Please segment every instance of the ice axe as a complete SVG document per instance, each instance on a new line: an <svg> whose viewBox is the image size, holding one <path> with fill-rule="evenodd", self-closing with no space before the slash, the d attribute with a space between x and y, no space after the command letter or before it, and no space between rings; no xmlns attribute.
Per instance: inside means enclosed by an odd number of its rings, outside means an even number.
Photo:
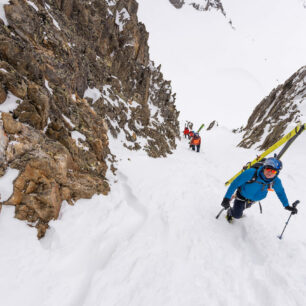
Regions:
<svg viewBox="0 0 306 306"><path fill-rule="evenodd" d="M222 213L222 212L226 210L225 208L222 208L219 212L216 217L217 220L219 217ZM230 200L231 201L237 196L235 195L233 195Z"/></svg>
<svg viewBox="0 0 306 306"><path fill-rule="evenodd" d="M292 215L292 211L285 225L281 234L282 235L277 236L281 241L284 232L287 226ZM297 200L292 204L292 207L296 207L300 202L301 201Z"/></svg>
<svg viewBox="0 0 306 306"><path fill-rule="evenodd" d="M220 218L219 217L225 209L226 208L222 208L218 214L217 213L216 219Z"/></svg>

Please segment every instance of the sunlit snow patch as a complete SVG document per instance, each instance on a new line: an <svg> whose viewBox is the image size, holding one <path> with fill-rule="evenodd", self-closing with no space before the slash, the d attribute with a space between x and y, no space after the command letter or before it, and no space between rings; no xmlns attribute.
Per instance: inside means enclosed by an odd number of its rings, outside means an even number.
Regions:
<svg viewBox="0 0 306 306"><path fill-rule="evenodd" d="M45 86L48 90L51 95L53 95L53 91L49 86L49 84L47 80L45 80Z"/></svg>
<svg viewBox="0 0 306 306"><path fill-rule="evenodd" d="M15 169L8 168L4 176L0 177L0 187L1 201L5 201L9 199L13 192L13 181L15 180L19 173L19 171Z"/></svg>
<svg viewBox="0 0 306 306"><path fill-rule="evenodd" d="M5 14L3 5L8 4L9 4L9 0L0 0L0 17L4 22L5 25L8 26L8 24Z"/></svg>
<svg viewBox="0 0 306 306"><path fill-rule="evenodd" d="M7 98L4 103L3 102L0 106L0 112L8 112L12 111L18 106L17 102L16 102L19 98L14 95L10 92L8 92Z"/></svg>
<svg viewBox="0 0 306 306"><path fill-rule="evenodd" d="M101 91L100 93L99 89L95 88L87 88L87 89L84 94L85 99L87 97L88 97L92 99L93 99L93 103L95 103L101 96Z"/></svg>
<svg viewBox="0 0 306 306"><path fill-rule="evenodd" d="M120 33L123 29L126 23L126 21L130 19L130 16L128 12L124 7L119 13L117 10L116 14L116 18L115 22L119 27L119 28Z"/></svg>
<svg viewBox="0 0 306 306"><path fill-rule="evenodd" d="M73 131L72 133L71 131L71 136L76 142L77 146L86 151L88 151L88 148L83 145L79 140L80 139L84 141L86 140L86 136L77 131Z"/></svg>
<svg viewBox="0 0 306 306"><path fill-rule="evenodd" d="M37 11L38 13L39 10L37 6L31 1L27 0L29 1L27 1L29 5L35 9L35 11Z"/></svg>
<svg viewBox="0 0 306 306"><path fill-rule="evenodd" d="M52 20L55 27L60 31L61 31L61 29L58 23L51 14L51 13L48 12L48 13ZM50 6L47 4L45 4L48 10L50 10Z"/></svg>

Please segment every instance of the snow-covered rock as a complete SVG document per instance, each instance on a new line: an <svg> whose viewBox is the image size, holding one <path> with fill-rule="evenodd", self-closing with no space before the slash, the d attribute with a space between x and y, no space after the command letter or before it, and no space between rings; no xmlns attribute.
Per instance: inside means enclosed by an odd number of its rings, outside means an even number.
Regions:
<svg viewBox="0 0 306 306"><path fill-rule="evenodd" d="M208 11L212 9L219 10L225 15L224 9L222 4L221 0L169 0L172 5L176 8L178 9L182 8L185 4L193 6L196 10L203 11Z"/></svg>
<svg viewBox="0 0 306 306"><path fill-rule="evenodd" d="M287 80L283 84L272 90L272 92L259 103L250 117L246 126L243 130L244 134L239 146L249 148L255 145L261 149L266 149L280 139L288 130L290 128L299 122L304 123L306 120L306 66L303 66Z"/></svg>

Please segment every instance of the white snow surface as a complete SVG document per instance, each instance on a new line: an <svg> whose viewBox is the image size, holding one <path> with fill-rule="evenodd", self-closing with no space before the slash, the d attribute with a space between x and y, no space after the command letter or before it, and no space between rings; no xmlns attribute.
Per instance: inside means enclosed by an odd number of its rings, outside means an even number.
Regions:
<svg viewBox="0 0 306 306"><path fill-rule="evenodd" d="M8 112L13 111L16 107L17 109L18 103L17 105L17 100L21 100L19 98L14 95L9 91L8 92L7 97L5 101L1 104L0 105L0 113L3 112Z"/></svg>
<svg viewBox="0 0 306 306"><path fill-rule="evenodd" d="M51 95L53 95L53 90L49 87L49 83L48 80L45 80L45 86Z"/></svg>
<svg viewBox="0 0 306 306"><path fill-rule="evenodd" d="M8 168L4 176L0 177L0 189L1 201L5 201L9 199L13 192L13 182L18 175L19 175L19 171L15 169Z"/></svg>
<svg viewBox="0 0 306 306"><path fill-rule="evenodd" d="M70 119L63 114L62 115L62 116L66 122L68 122L71 127L74 128L75 128L75 126ZM81 135L85 137L86 140L86 137L85 136L81 134ZM81 137L82 139L84 138L82 137Z"/></svg>
<svg viewBox="0 0 306 306"><path fill-rule="evenodd" d="M130 16L128 12L124 7L120 12L118 11L116 11L116 18L115 22L119 27L119 28L120 33L123 29L125 25L126 21L130 19Z"/></svg>
<svg viewBox="0 0 306 306"><path fill-rule="evenodd" d="M84 141L86 140L86 136L81 133L77 131L72 131L71 134L72 140L73 138L76 142L77 146L84 150L88 151L89 149L80 142L80 139Z"/></svg>
<svg viewBox="0 0 306 306"><path fill-rule="evenodd" d="M306 44L306 12L300 0L222 0L227 19L218 11L212 10L208 12L198 11L188 4L181 9L175 9L168 0L139 0L139 8L138 12L139 20L143 22L149 32L149 42L151 58L158 64L163 65L161 70L166 78L172 81L173 91L177 93L176 106L181 112L181 118L185 118L198 123L209 122L216 119L221 124L235 128L245 124L252 111L261 100L270 93L273 88L282 83L305 64ZM234 30L228 23L229 18L233 22Z"/></svg>
<svg viewBox="0 0 306 306"><path fill-rule="evenodd" d="M9 4L9 0L0 0L0 17L3 21L6 26L8 25L8 24L5 14L4 7L2 7L6 4Z"/></svg>
<svg viewBox="0 0 306 306"><path fill-rule="evenodd" d="M37 11L38 13L39 10L37 6L35 5L36 4L31 1L27 0L27 3L35 9L35 11Z"/></svg>
<svg viewBox="0 0 306 306"><path fill-rule="evenodd" d="M306 213L305 207L306 199L304 188L306 178L305 167L300 165L305 155L306 133L301 135L294 145L284 156L284 168L281 177L290 202L300 198L299 214L291 218L282 240L277 239L289 215L282 206L275 194L271 193L262 203L263 214L259 213L258 204L247 210L246 217L229 225L222 214L219 220L215 218L226 190L223 183L259 152L236 148L239 136L231 133L227 128L220 127L208 132L202 132L203 143L200 154L190 151L186 139L179 142L177 151L166 159L151 159L143 152L132 152L124 149L119 141L110 140L112 153L117 154L119 170L116 176L109 178L112 190L108 196L95 196L90 200L80 200L73 206L64 203L58 220L51 222L46 236L38 242L35 229L14 218L14 207L3 206L0 218L0 288L1 304L7 306L21 305L26 306L69 306L158 305L169 306L232 305L289 306L304 305L306 297L306 234L304 230Z"/></svg>
<svg viewBox="0 0 306 306"><path fill-rule="evenodd" d="M93 99L93 103L95 103L101 96L101 91L100 93L99 89L95 88L87 88L84 94L85 99L87 97L88 97Z"/></svg>
<svg viewBox="0 0 306 306"><path fill-rule="evenodd" d="M52 20L55 27L60 31L61 31L61 29L58 23L55 19L51 14L49 11L48 13ZM47 4L45 4L47 8L47 10L50 10L50 6Z"/></svg>

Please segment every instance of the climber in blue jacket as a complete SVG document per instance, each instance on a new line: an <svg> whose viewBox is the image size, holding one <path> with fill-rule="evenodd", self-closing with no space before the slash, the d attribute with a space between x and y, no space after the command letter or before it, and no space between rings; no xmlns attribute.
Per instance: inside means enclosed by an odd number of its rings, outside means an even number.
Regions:
<svg viewBox="0 0 306 306"><path fill-rule="evenodd" d="M274 190L284 207L295 215L299 211L294 207L290 206L284 189L282 185L281 181L278 177L279 173L282 168L282 162L275 158L267 158L264 162L262 166L257 169L255 168L251 168L245 171L234 180L229 187L221 204L227 211L226 219L230 222L232 222L233 218L238 219L242 217L244 209L251 207L254 202L262 200L267 196L268 190ZM237 190L233 207L230 207L230 201L233 194Z"/></svg>

